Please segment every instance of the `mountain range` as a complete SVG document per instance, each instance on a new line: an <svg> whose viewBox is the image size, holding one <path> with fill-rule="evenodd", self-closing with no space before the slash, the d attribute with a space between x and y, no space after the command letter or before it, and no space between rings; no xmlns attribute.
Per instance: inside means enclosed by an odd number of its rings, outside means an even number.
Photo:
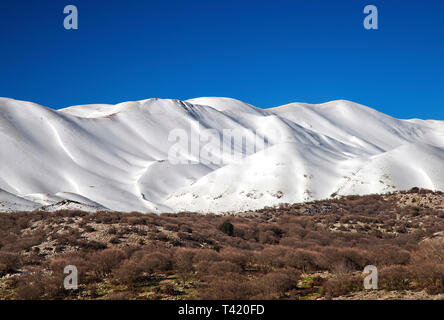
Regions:
<svg viewBox="0 0 444 320"><path fill-rule="evenodd" d="M319 104L294 103L269 109L261 109L235 99L208 97L184 101L167 99L152 99L109 105L101 104L77 106L56 110L33 103L0 97L0 211L77 209L90 211L103 210L154 212L170 212L189 211L207 213L238 212L259 209L267 206L323 199L340 195L382 193L419 187L434 190L444 190L444 121L411 119L401 120L356 103L342 100ZM226 138L226 132L236 133L234 138Z"/></svg>

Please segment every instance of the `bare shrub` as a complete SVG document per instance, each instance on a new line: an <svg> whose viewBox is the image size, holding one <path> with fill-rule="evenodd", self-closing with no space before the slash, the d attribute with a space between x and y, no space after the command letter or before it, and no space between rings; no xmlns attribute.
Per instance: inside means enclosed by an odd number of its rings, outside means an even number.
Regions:
<svg viewBox="0 0 444 320"><path fill-rule="evenodd" d="M237 265L231 262L227 261L219 261L215 262L212 262L208 268L207 272L214 275L219 276L225 276L230 273L239 273L241 272L241 268Z"/></svg>
<svg viewBox="0 0 444 320"><path fill-rule="evenodd" d="M348 293L356 291L361 291L363 288L363 278L359 276L354 276L350 274L348 275L339 275L329 279L324 283L324 295L331 297L336 297L348 294Z"/></svg>
<svg viewBox="0 0 444 320"><path fill-rule="evenodd" d="M253 261L253 255L249 252L244 250L240 250L235 248L227 248L223 250L222 251L220 255L221 259L225 261L228 261L235 264L241 268L242 270L246 270L247 265Z"/></svg>
<svg viewBox="0 0 444 320"><path fill-rule="evenodd" d="M128 292L113 292L106 296L107 301L108 300L117 301L127 300L131 297L130 296Z"/></svg>
<svg viewBox="0 0 444 320"><path fill-rule="evenodd" d="M198 291L197 296L199 299L212 300L244 300L249 299L257 295L258 291L256 287L253 282L248 280L241 276L235 276L231 275L230 277L224 277L222 278L218 277L208 283L208 285L204 288L202 288Z"/></svg>
<svg viewBox="0 0 444 320"><path fill-rule="evenodd" d="M114 279L118 282L130 286L134 286L139 280L143 278L143 270L141 266L138 262L131 260L125 260L121 266L113 271Z"/></svg>
<svg viewBox="0 0 444 320"><path fill-rule="evenodd" d="M222 258L215 250L207 249L200 249L202 250L197 250L194 257L194 261L195 263L204 262L216 261L220 261Z"/></svg>
<svg viewBox="0 0 444 320"><path fill-rule="evenodd" d="M338 264L343 263L355 270L360 270L365 267L368 263L367 253L365 250L356 248L327 247L320 248L320 250L324 258L324 266L330 268Z"/></svg>
<svg viewBox="0 0 444 320"><path fill-rule="evenodd" d="M286 265L304 271L302 272L311 271L318 269L322 262L322 255L319 253L314 251L303 249L298 249L289 251L285 257Z"/></svg>
<svg viewBox="0 0 444 320"><path fill-rule="evenodd" d="M258 289L263 293L270 295L275 295L278 297L288 291L292 289L297 287L298 282L300 278L300 273L298 270L291 268L285 268L287 269L282 269L268 273L257 281Z"/></svg>
<svg viewBox="0 0 444 320"><path fill-rule="evenodd" d="M140 262L141 267L145 272L150 273L166 271L173 269L174 261L170 256L164 253L158 252L154 252L152 253L144 254Z"/></svg>
<svg viewBox="0 0 444 320"><path fill-rule="evenodd" d="M45 274L42 269L33 269L27 271L24 276L19 279L17 284L16 297L23 300L34 300L48 298L60 298L64 296L63 277L57 276L50 276Z"/></svg>
<svg viewBox="0 0 444 320"><path fill-rule="evenodd" d="M174 284L170 282L164 282L166 283L162 283L160 287L160 293L167 295L172 296L176 295L176 292Z"/></svg>
<svg viewBox="0 0 444 320"><path fill-rule="evenodd" d="M175 254L175 266L177 270L180 277L184 282L188 280L193 272L194 272L193 262L194 254L195 256L195 251L188 249L178 249Z"/></svg>
<svg viewBox="0 0 444 320"><path fill-rule="evenodd" d="M147 223L146 219L142 217L129 217L127 220L129 225L146 225Z"/></svg>
<svg viewBox="0 0 444 320"><path fill-rule="evenodd" d="M372 264L379 266L402 265L407 265L410 259L410 253L407 251L395 246L389 245L375 245L377 246L372 246L368 248L369 253L369 257Z"/></svg>
<svg viewBox="0 0 444 320"><path fill-rule="evenodd" d="M410 288L412 275L408 267L404 266L397 266L393 265L395 266L390 266L383 268L378 271L378 278L379 287L384 289L391 290L407 290Z"/></svg>
<svg viewBox="0 0 444 320"><path fill-rule="evenodd" d="M286 261L285 257L288 250L288 248L276 246L268 247L261 251L255 253L254 259L261 269L266 270L270 270L274 268L281 268L286 265Z"/></svg>
<svg viewBox="0 0 444 320"><path fill-rule="evenodd" d="M28 279L23 278L18 284L17 286L16 293L16 298L22 300L34 300L41 299L44 291L44 288L40 282L30 281L26 280Z"/></svg>
<svg viewBox="0 0 444 320"><path fill-rule="evenodd" d="M21 259L18 253L0 251L0 275L4 275L8 273L15 273L21 266Z"/></svg>
<svg viewBox="0 0 444 320"><path fill-rule="evenodd" d="M90 254L89 259L93 268L95 274L100 277L104 277L111 273L114 268L117 267L126 256L123 250L110 248L100 251L97 253Z"/></svg>
<svg viewBox="0 0 444 320"><path fill-rule="evenodd" d="M444 264L444 242L439 240L428 240L420 243L418 250L415 251L412 258L412 262L414 263L429 262L440 263Z"/></svg>
<svg viewBox="0 0 444 320"><path fill-rule="evenodd" d="M437 240L430 240L426 241L423 241L419 246L418 250L413 253L412 258L412 265L409 267L418 283L419 287L426 289L430 294L444 293L444 242Z"/></svg>

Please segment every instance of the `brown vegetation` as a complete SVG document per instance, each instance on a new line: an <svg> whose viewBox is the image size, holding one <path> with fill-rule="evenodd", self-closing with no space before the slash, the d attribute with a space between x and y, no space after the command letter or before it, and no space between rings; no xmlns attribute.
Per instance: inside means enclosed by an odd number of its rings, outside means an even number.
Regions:
<svg viewBox="0 0 444 320"><path fill-rule="evenodd" d="M370 264L378 266L380 288L387 290L425 290L430 294L444 293L444 206L444 195L417 189L408 192L386 195L354 196L302 204L285 205L232 216L203 215L188 213L158 215L133 213L101 212L93 214L78 211L0 213L0 296L4 299L82 299L86 298L129 299L189 298L196 299L274 299L331 298L362 290L362 269ZM75 265L79 271L79 288L76 292L63 289L63 268L68 265Z"/></svg>

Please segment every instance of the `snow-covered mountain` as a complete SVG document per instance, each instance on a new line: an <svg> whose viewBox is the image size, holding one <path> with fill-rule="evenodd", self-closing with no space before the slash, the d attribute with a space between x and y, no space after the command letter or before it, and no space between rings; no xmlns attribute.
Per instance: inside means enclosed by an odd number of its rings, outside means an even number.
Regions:
<svg viewBox="0 0 444 320"><path fill-rule="evenodd" d="M190 211L205 212L242 211L280 204L328 198L333 195L380 193L408 189L415 186L436 190L444 190L444 122L429 120L399 120L362 105L346 101L337 101L316 105L296 103L269 109L260 109L237 100L226 98L199 98L186 101L154 99L110 105L94 105L76 106L56 111L33 103L0 97L0 211L33 210L40 208L51 210L67 208L75 209L156 212ZM226 137L227 130L235 135Z"/></svg>

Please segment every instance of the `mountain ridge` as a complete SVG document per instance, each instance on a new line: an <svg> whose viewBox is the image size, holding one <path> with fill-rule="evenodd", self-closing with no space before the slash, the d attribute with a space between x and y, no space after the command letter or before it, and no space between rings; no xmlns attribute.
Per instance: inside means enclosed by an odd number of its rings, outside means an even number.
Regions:
<svg viewBox="0 0 444 320"><path fill-rule="evenodd" d="M163 212L189 211L206 212L235 212L262 208L266 206L328 198L332 194L358 194L379 193L421 187L444 191L444 121L411 119L400 120L368 107L345 100L338 100L320 104L293 103L268 109L261 109L232 98L203 97L186 100L152 98L138 101L123 102L116 105L96 104L70 107L54 110L34 103L0 97L0 162L2 166L0 177L1 203L7 203L5 211L17 210L22 199L26 210L66 200L82 203L90 210L92 206L97 208L124 211ZM172 149L185 164L171 164ZM237 136L228 141L224 136L227 130L240 136L242 140L236 140ZM31 201L36 194L40 202ZM68 193L77 197L67 199Z"/></svg>

